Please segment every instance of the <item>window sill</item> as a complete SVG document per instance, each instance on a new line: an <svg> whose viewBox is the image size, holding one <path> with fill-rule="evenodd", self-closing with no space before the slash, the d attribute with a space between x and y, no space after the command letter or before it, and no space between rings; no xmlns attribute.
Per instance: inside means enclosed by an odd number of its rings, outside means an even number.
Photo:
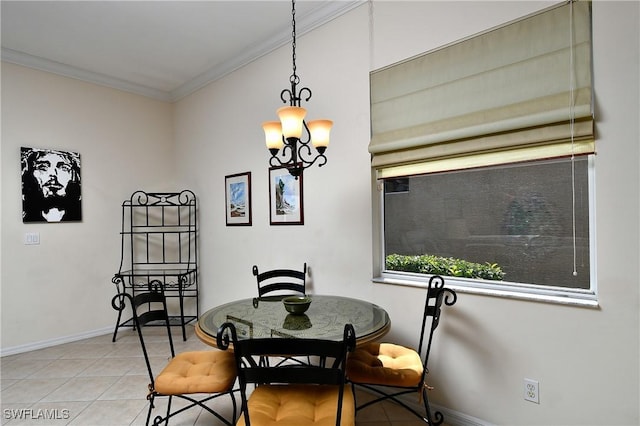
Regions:
<svg viewBox="0 0 640 426"><path fill-rule="evenodd" d="M518 285L507 286L502 284L491 284L491 282L448 277L444 277L446 286L457 292L513 299L564 305L589 308L600 308L596 294L584 290L568 289L542 289L536 286ZM378 276L371 279L374 283L426 288L428 282L422 277L406 276Z"/></svg>

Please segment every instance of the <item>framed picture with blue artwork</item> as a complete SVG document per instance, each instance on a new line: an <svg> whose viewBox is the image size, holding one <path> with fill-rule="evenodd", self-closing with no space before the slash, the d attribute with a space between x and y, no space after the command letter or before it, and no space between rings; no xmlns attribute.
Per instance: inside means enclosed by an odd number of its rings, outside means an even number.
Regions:
<svg viewBox="0 0 640 426"><path fill-rule="evenodd" d="M269 168L269 186L270 208L270 225L304 225L303 195L303 175L300 175L297 179L289 173L288 169L281 167Z"/></svg>
<svg viewBox="0 0 640 426"><path fill-rule="evenodd" d="M251 182L251 172L246 172L237 174L229 175L225 177L225 193L226 215L226 226L252 226Z"/></svg>

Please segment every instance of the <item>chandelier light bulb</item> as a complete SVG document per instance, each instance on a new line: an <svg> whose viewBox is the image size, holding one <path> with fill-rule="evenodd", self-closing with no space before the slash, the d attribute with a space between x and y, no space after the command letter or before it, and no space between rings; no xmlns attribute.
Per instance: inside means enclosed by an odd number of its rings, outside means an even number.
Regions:
<svg viewBox="0 0 640 426"><path fill-rule="evenodd" d="M282 127L280 122L276 121L271 121L267 122L264 122L262 126L265 134L266 145L269 150L276 150L278 151L283 148L284 144L282 138Z"/></svg>
<svg viewBox="0 0 640 426"><path fill-rule="evenodd" d="M330 131L332 127L333 123L331 120L314 120L307 123L311 138L312 145L317 149L324 151L329 144L330 135Z"/></svg>
<svg viewBox="0 0 640 426"><path fill-rule="evenodd" d="M277 111L282 127L282 135L287 139L291 138L300 139L302 135L303 121L306 114L306 109L301 107L294 106L280 107Z"/></svg>

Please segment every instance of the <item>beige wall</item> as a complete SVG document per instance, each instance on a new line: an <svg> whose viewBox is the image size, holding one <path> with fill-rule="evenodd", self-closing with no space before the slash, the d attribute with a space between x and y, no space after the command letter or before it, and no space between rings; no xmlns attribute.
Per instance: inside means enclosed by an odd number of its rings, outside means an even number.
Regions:
<svg viewBox="0 0 640 426"><path fill-rule="evenodd" d="M109 300L115 292L111 279L119 264L120 203L136 189L159 190L175 187L175 174L172 113L171 105L118 91L2 62L2 265L2 348L31 347L65 341L71 336L101 332L111 329L115 319ZM22 224L21 213L20 146L43 148L63 149L80 153L83 206L83 223ZM25 232L39 232L41 245L24 245Z"/></svg>
<svg viewBox="0 0 640 426"><path fill-rule="evenodd" d="M312 90L313 96L308 105L308 118L334 118L331 144L327 150L328 163L321 168L315 167L306 171L303 178L304 202L304 226L269 226L268 158L261 122L277 118L275 111L281 106L280 91L288 86L288 78L291 73L291 53L289 46L257 61L176 104L176 141L180 158L181 175L188 176L189 184L201 197L201 233L203 308L242 296L253 296L256 290L251 268L256 263L262 269L281 266L301 266L305 261L311 266L313 291L370 297L373 289L370 283L371 237L368 139L368 61L361 56L368 51L368 34L365 27L350 33L348 49L339 48L334 39L327 40L324 32L306 35L298 39L297 67L303 84ZM224 175L252 171L253 227L226 227L224 212ZM330 34L366 23L366 9L361 9L323 27ZM328 54L332 60L322 60ZM326 78L331 72L336 78Z"/></svg>
<svg viewBox="0 0 640 426"><path fill-rule="evenodd" d="M200 197L202 309L256 292L250 266L256 263L263 268L310 263L314 292L358 296L386 307L393 321L389 339L415 345L424 290L371 283L371 201L369 159L368 71L459 39L545 7L547 3L509 2L374 2L373 49L369 49L369 10L367 4L298 39L298 70L303 82L314 94L308 106L310 117L328 116L336 121L326 167L307 171L304 182L305 226L268 226L267 152L262 147L261 121L273 118L280 90L287 86L291 53L286 47L262 58L173 105L171 112L163 104L17 67L3 65L2 120L2 348L110 328L115 317L108 306L118 255L119 203L135 188L191 187ZM596 182L596 251L599 310L465 294L460 294L457 305L446 312L434 348L429 383L436 387L432 401L463 414L494 424L639 424L639 222L639 71L639 4L635 2L594 2L594 68L597 134ZM83 224L38 225L42 241L39 247L23 246L22 237L36 225L23 225L19 219L18 147L24 143L75 149L83 154L83 188L86 210ZM226 227L224 216L224 175L251 170L253 179L253 227ZM523 378L540 380L540 405L523 401ZM155 161L176 169L166 174L137 160L155 154ZM81 295L93 314L89 319L70 301L72 295ZM35 293L49 290L47 303L34 302ZM53 244L65 240L64 252ZM42 98L54 100L43 105Z"/></svg>

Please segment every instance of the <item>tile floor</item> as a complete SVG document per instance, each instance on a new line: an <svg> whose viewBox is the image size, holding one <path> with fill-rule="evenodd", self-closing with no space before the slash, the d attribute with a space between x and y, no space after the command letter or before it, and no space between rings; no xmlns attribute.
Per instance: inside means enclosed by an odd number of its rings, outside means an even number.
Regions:
<svg viewBox="0 0 640 426"><path fill-rule="evenodd" d="M30 425L51 426L64 425L97 426L144 425L148 406L146 399L148 378L137 335L130 328L119 331L117 342L111 343L111 334L25 353L7 356L0 358L1 383L0 396L2 411L1 425ZM356 426L410 426L425 425L394 404L375 404L359 412L356 420ZM217 425L222 424L210 414L199 409L190 409L170 420L171 426L183 426ZM174 341L177 353L187 350L211 350L194 335L193 327L189 327L188 341L183 342L176 327ZM158 333L150 347L153 353L153 344L161 344L166 338L159 328L152 331ZM231 413L229 399L211 403L222 408L223 412ZM167 361L161 357L155 357L153 362L162 365ZM162 410L161 404L156 404L156 410Z"/></svg>

